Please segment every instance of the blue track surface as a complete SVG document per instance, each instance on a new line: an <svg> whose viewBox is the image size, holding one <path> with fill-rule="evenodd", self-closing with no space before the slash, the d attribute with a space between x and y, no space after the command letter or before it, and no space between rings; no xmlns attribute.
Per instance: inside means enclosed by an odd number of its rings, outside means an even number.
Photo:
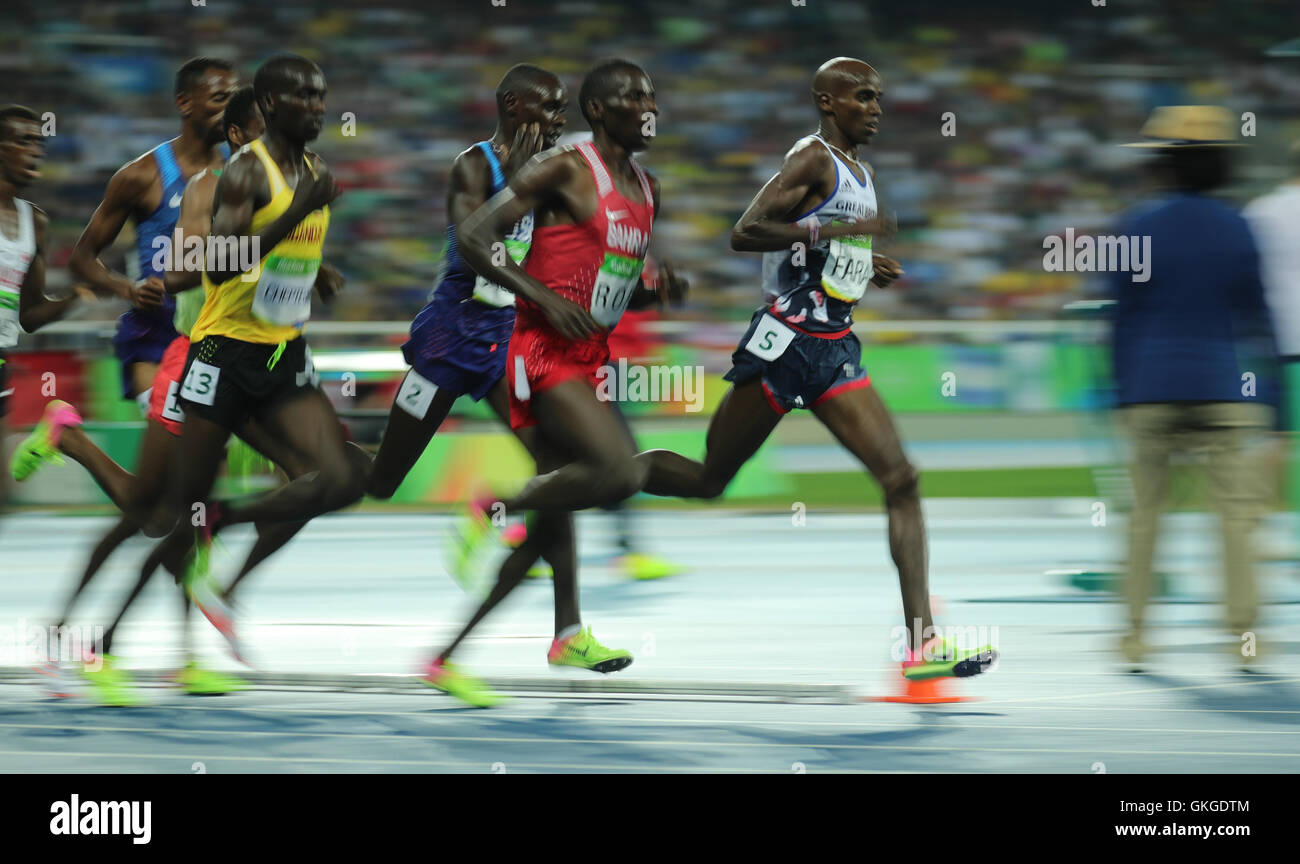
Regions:
<svg viewBox="0 0 1300 864"><path fill-rule="evenodd" d="M810 513L800 527L787 514L743 515L714 511L642 514L637 523L642 542L686 566L678 577L651 583L626 582L608 565L612 523L602 515L582 517L584 619L607 644L631 649L637 662L615 677L551 672L544 661L551 634L550 584L527 582L465 647L459 662L517 695L492 712L466 709L439 693L354 688L359 676L408 676L472 605L444 576L441 557L448 520L421 516L336 516L319 520L253 577L244 599L244 634L268 683L252 691L218 698L188 698L151 681L180 660L176 594L163 577L153 583L120 634L116 653L139 671L148 708L120 709L46 698L24 667L29 628L49 622L106 519L12 516L0 523L0 681L0 772L65 771L219 772L477 771L822 771L1289 772L1300 770L1300 680L1294 672L1300 584L1282 564L1260 567L1268 605L1258 634L1263 675L1243 675L1232 657L1241 636L1221 630L1213 522L1194 513L1171 517L1160 555L1178 593L1153 609L1153 672L1138 676L1121 672L1114 649L1122 620L1119 607L1074 589L1046 570L1112 561L1122 527L1094 528L1084 507L1077 516L1042 516L1010 511L930 518L932 589L942 600L939 621L995 641L1003 657L992 672L951 688L978 701L924 707L857 700L895 692L898 675L889 655L901 614L881 516ZM108 614L147 549L141 541L119 551L78 609L73 624L90 628ZM197 641L210 664L236 670L205 622L196 622ZM218 573L231 572L249 540L232 531ZM576 692L576 688L621 685L620 692ZM409 678L372 679L409 687Z"/></svg>

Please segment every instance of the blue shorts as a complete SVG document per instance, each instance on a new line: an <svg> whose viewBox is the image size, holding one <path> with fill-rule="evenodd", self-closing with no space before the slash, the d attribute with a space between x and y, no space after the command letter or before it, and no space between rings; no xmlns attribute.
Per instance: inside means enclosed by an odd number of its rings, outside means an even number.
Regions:
<svg viewBox="0 0 1300 864"><path fill-rule="evenodd" d="M171 316L158 313L149 313L133 308L120 316L113 342L115 354L121 366L121 374L123 398L132 398L133 384L130 368L135 363L159 364L167 347L179 336L172 323Z"/></svg>
<svg viewBox="0 0 1300 864"><path fill-rule="evenodd" d="M870 386L870 379L861 363L861 346L857 337L847 330L839 334L814 334L786 324L795 335L783 352L773 360L764 360L746 348L768 310L759 309L732 357L733 367L723 378L738 385L759 378L768 401L774 411L782 415L796 408L812 408L843 392Z"/></svg>
<svg viewBox="0 0 1300 864"><path fill-rule="evenodd" d="M405 360L417 373L441 389L461 395L467 395L478 401L488 394L505 373L509 340L493 341L464 335L454 320L431 305L425 307L412 323L409 340L401 347Z"/></svg>

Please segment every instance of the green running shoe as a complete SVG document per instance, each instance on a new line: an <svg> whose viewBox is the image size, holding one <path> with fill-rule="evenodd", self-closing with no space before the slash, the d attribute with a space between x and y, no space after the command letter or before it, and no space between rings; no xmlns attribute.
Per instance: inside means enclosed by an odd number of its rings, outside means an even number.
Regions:
<svg viewBox="0 0 1300 864"><path fill-rule="evenodd" d="M493 707L507 700L502 696L491 691L483 681L463 673L456 667L439 657L431 661L420 682L449 694L474 707L486 708Z"/></svg>
<svg viewBox="0 0 1300 864"><path fill-rule="evenodd" d="M655 556L636 553L630 553L622 555L619 562L620 568L627 578L637 580L650 580L664 578L680 572L681 568L665 559Z"/></svg>
<svg viewBox="0 0 1300 864"><path fill-rule="evenodd" d="M130 685L130 676L124 670L117 668L117 658L110 655L101 655L87 661L82 670L83 676L90 685L95 696L102 704L124 707L132 707L144 704L143 700L134 693Z"/></svg>
<svg viewBox="0 0 1300 864"><path fill-rule="evenodd" d="M497 535L489 512L495 500L490 496L479 496L471 500L467 511L453 530L454 535L447 551L447 565L452 579L469 595L479 597L486 595L490 577L485 568L486 549Z"/></svg>
<svg viewBox="0 0 1300 864"><path fill-rule="evenodd" d="M935 637L923 645L920 659L909 659L903 663L903 676L910 680L923 680L946 677L964 678L976 675L988 670L997 658L997 653L990 645L972 650L959 650L952 639Z"/></svg>
<svg viewBox="0 0 1300 864"><path fill-rule="evenodd" d="M535 564L526 572L525 577L529 579L553 579L554 575L553 568L544 562L539 562Z"/></svg>
<svg viewBox="0 0 1300 864"><path fill-rule="evenodd" d="M62 400L55 400L48 403L41 419L32 432L16 449L12 458L10 468L12 476L20 482L25 480L45 463L64 464L64 460L57 447L64 427L81 425L82 419L73 406Z"/></svg>
<svg viewBox="0 0 1300 864"><path fill-rule="evenodd" d="M177 673L175 680L189 695L221 695L246 689L248 685L245 681L234 676L200 667L195 661L191 661Z"/></svg>
<svg viewBox="0 0 1300 864"><path fill-rule="evenodd" d="M587 669L601 673L615 672L627 667L634 661L629 651L609 649L597 641L588 627L564 639L555 639L548 653L548 663L553 666L571 666Z"/></svg>

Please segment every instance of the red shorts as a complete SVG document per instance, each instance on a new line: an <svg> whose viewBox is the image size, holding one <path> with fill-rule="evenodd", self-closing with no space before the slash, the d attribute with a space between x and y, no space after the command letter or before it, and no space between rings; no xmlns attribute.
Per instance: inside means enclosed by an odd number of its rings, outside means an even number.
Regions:
<svg viewBox="0 0 1300 864"><path fill-rule="evenodd" d="M178 398L178 394L190 346L190 340L184 336L179 336L167 346L153 379L148 419L159 423L174 435L181 436L184 415Z"/></svg>
<svg viewBox="0 0 1300 864"><path fill-rule="evenodd" d="M520 329L519 320L509 343L506 372L507 387L510 398L510 426L515 429L536 425L537 420L531 409L531 398L573 377L587 380L595 391L600 380L598 370L609 362L610 350L604 339L597 341L575 342L564 338L548 327Z"/></svg>

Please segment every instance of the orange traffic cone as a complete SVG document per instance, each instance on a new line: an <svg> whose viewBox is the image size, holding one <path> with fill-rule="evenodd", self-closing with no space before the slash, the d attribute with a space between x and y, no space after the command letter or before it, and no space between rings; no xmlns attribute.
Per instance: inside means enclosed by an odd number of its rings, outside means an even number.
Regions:
<svg viewBox="0 0 1300 864"><path fill-rule="evenodd" d="M958 696L945 692L948 678L934 678L923 680L911 680L904 678L902 692L898 694L880 697L866 697L861 701L874 701L917 704L930 704L974 701L974 697Z"/></svg>

